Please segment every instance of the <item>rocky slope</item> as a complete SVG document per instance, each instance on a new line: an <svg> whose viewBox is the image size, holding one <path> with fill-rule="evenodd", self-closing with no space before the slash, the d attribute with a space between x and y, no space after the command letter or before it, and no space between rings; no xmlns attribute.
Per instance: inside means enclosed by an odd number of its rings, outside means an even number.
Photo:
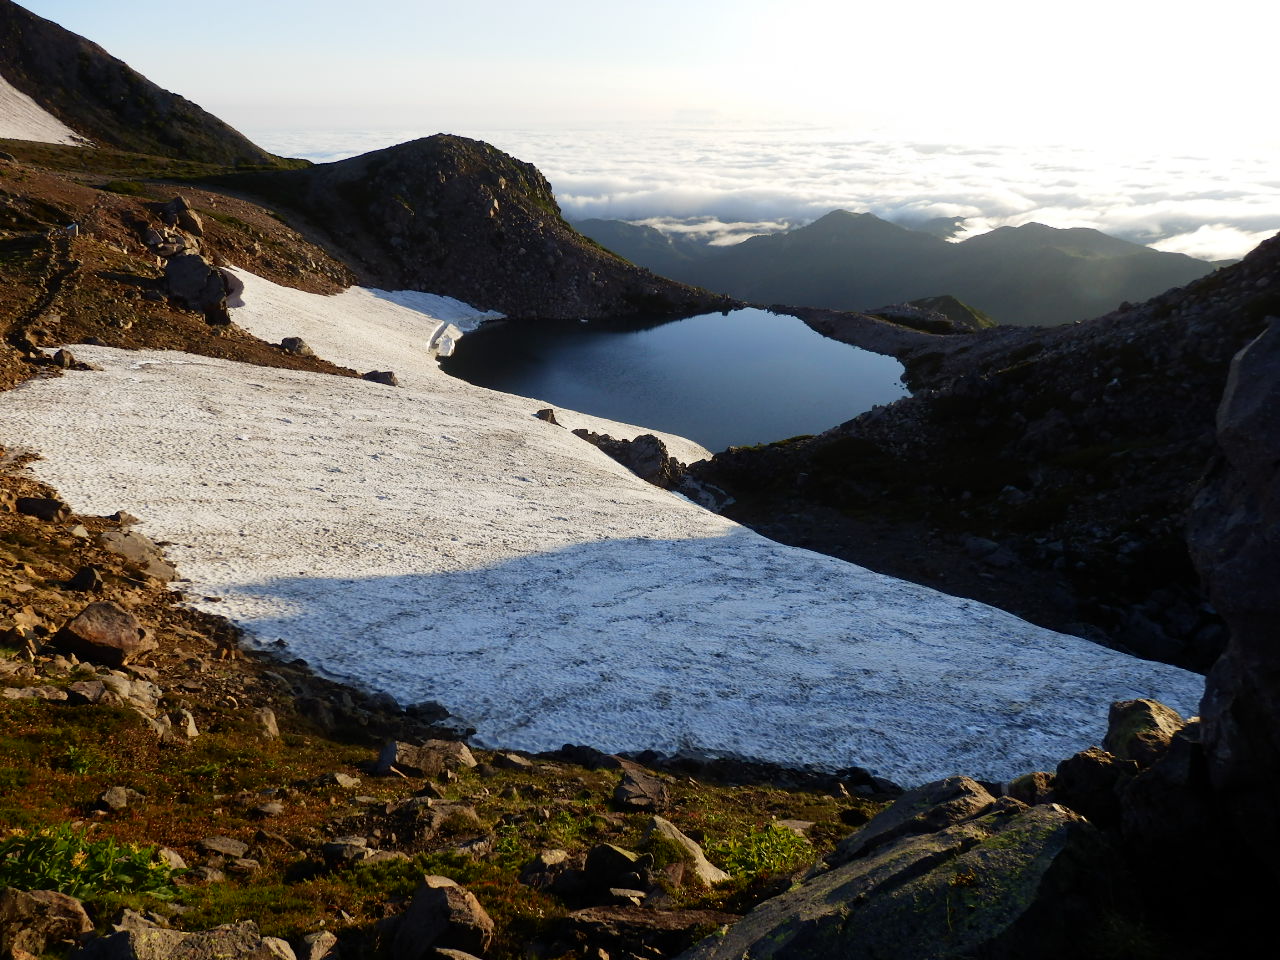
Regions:
<svg viewBox="0 0 1280 960"><path fill-rule="evenodd" d="M283 162L192 102L158 87L95 44L33 14L10 0L0 0L0 72L9 82L83 137L102 145L160 156L232 165L279 165Z"/></svg>
<svg viewBox="0 0 1280 960"><path fill-rule="evenodd" d="M958 337L897 336L888 346L906 363L914 396L812 438L719 454L700 474L739 498L729 514L774 537L1011 609L1033 620L1152 657L1206 671L1223 647L1225 631L1200 591L1185 548L1184 525L1195 483L1213 451L1214 413L1233 354L1260 331L1267 316L1280 314L1280 240L1271 240L1242 262L1179 289L1078 325L1043 331L1004 328ZM886 340L862 318L800 311L825 332L871 346L868 339Z"/></svg>
<svg viewBox="0 0 1280 960"><path fill-rule="evenodd" d="M305 170L232 178L233 184L281 205L313 227L328 247L353 265L367 284L386 287L430 290L515 317L564 318L688 314L728 308L734 301L658 277L619 258L576 233L562 218L548 182L534 167L481 142L442 134Z"/></svg>

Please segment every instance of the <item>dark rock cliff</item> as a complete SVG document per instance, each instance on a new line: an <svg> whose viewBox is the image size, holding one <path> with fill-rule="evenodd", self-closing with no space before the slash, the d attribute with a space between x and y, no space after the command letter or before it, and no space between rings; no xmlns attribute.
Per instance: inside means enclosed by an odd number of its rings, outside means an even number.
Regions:
<svg viewBox="0 0 1280 960"><path fill-rule="evenodd" d="M577 318L650 314L677 315L726 308L733 301L658 277L619 258L578 234L562 218L548 182L537 169L487 144L455 136L441 134L310 169L239 177L237 184L297 213L374 286L430 290L515 317Z"/></svg>
<svg viewBox="0 0 1280 960"><path fill-rule="evenodd" d="M9 0L0 0L0 71L9 82L78 133L101 145L159 156L231 165L276 165L282 162L218 119L189 101L159 87L95 44L33 14Z"/></svg>

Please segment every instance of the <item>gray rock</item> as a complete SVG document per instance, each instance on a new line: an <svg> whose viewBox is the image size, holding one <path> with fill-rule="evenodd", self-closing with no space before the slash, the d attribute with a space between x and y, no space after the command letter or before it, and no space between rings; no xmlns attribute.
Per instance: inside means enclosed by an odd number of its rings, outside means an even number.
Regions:
<svg viewBox="0 0 1280 960"><path fill-rule="evenodd" d="M21 891L11 888L0 890L0 956L7 957L19 951L40 955L79 941L94 929L80 901L70 896L52 891Z"/></svg>
<svg viewBox="0 0 1280 960"><path fill-rule="evenodd" d="M245 856L249 849L248 844L229 837L219 835L203 838L197 845L205 854L214 854L234 858L240 858Z"/></svg>
<svg viewBox="0 0 1280 960"><path fill-rule="evenodd" d="M1213 463L1193 503L1188 535L1192 557L1207 593L1231 631L1227 650L1210 671L1202 704L1203 740L1210 781L1224 806L1243 831L1261 861L1270 864L1274 879L1280 872L1280 818L1275 817L1275 784L1280 781L1280 691L1273 679L1280 674L1280 644L1276 644L1276 625L1280 620L1280 474L1280 319L1271 317L1267 329L1235 356L1217 415L1217 437L1221 456Z"/></svg>
<svg viewBox="0 0 1280 960"><path fill-rule="evenodd" d="M201 255L193 253L179 253L166 260L164 270L166 288L170 296L189 309L202 311L209 319L230 322L226 309L226 288L223 274Z"/></svg>
<svg viewBox="0 0 1280 960"><path fill-rule="evenodd" d="M297 960L293 950L283 940L261 936L256 924L250 921L216 927L207 931L189 933L157 927L136 926L114 933L108 937L90 942L86 948L76 955L77 960Z"/></svg>
<svg viewBox="0 0 1280 960"><path fill-rule="evenodd" d="M273 710L267 707L263 707L255 710L254 715L257 720L263 735L269 739L276 739L280 737L280 732L276 716Z"/></svg>
<svg viewBox="0 0 1280 960"><path fill-rule="evenodd" d="M99 803L102 808L112 810L121 810L133 805L144 799L143 795L137 791L123 786L115 786L105 791L99 799Z"/></svg>
<svg viewBox="0 0 1280 960"><path fill-rule="evenodd" d="M664 808L669 803L669 794L665 785L661 781L638 766L627 761L623 761L623 777L614 792L614 802L625 809L650 812Z"/></svg>
<svg viewBox="0 0 1280 960"><path fill-rule="evenodd" d="M296 356L307 357L314 357L315 353L303 339L299 337L286 337L281 340L279 347L286 352Z"/></svg>
<svg viewBox="0 0 1280 960"><path fill-rule="evenodd" d="M438 776L448 770L476 767L476 762L468 747L459 741L429 740L421 744L391 741L384 747L375 766L375 773L379 775L389 775L393 768L406 775L422 777Z"/></svg>
<svg viewBox="0 0 1280 960"><path fill-rule="evenodd" d="M67 589L82 592L100 592L103 586L103 579L98 569L92 566L87 566L80 569L65 585Z"/></svg>
<svg viewBox="0 0 1280 960"><path fill-rule="evenodd" d="M423 960L433 947L454 949L482 956L493 940L494 923L471 892L442 876L427 876L415 894L398 927L393 944L392 955L398 960Z"/></svg>
<svg viewBox="0 0 1280 960"><path fill-rule="evenodd" d="M160 215L165 222L197 237L204 235L203 222L185 198L179 195L164 204L160 209Z"/></svg>
<svg viewBox="0 0 1280 960"><path fill-rule="evenodd" d="M176 568L165 559L161 550L155 543L142 534L132 531L109 531L99 536L100 543L109 551L123 557L146 574L166 582L172 581L177 575Z"/></svg>
<svg viewBox="0 0 1280 960"><path fill-rule="evenodd" d="M395 387L399 385L399 381L393 371L370 371L362 374L362 379L369 381Z"/></svg>
<svg viewBox="0 0 1280 960"><path fill-rule="evenodd" d="M132 614L110 601L99 601L89 605L60 629L54 638L54 643L61 649L91 662L115 666L121 666L158 647L157 642Z"/></svg>
<svg viewBox="0 0 1280 960"><path fill-rule="evenodd" d="M338 956L338 938L329 931L317 931L301 937L294 945L294 950L297 960L332 960Z"/></svg>
<svg viewBox="0 0 1280 960"><path fill-rule="evenodd" d="M971 958L1071 958L1096 955L1093 938L1105 934L1115 892L1096 878L1114 868L1109 848L1092 825L1053 803L1030 808L1006 799L986 813L931 833L904 835L759 906L724 935L709 938L681 956L682 960L767 960L809 960L816 957Z"/></svg>
<svg viewBox="0 0 1280 960"><path fill-rule="evenodd" d="M708 861L701 846L664 818L655 816L650 821L646 828L645 839L651 842L657 840L664 841L679 851L687 867L686 878L691 874L700 886L710 887L730 879L730 875Z"/></svg>
<svg viewBox="0 0 1280 960"><path fill-rule="evenodd" d="M867 854L880 846L906 835L929 833L971 819L988 811L996 800L982 785L967 777L953 777L921 786L905 793L888 808L875 817L860 830L845 839L826 858L827 865L835 867Z"/></svg>

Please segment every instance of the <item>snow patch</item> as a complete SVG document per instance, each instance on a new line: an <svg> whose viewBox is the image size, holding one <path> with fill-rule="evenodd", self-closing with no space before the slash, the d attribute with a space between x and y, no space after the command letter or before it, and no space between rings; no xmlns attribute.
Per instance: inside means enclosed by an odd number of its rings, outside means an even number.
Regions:
<svg viewBox="0 0 1280 960"><path fill-rule="evenodd" d="M0 75L0 138L60 144L85 145L89 142L40 106L29 96L13 87L4 77Z"/></svg>
<svg viewBox="0 0 1280 960"><path fill-rule="evenodd" d="M32 469L82 512L105 514L124 508L144 518L143 531L165 541L198 604L237 620L257 639L332 676L389 692L403 703L436 699L477 727L479 744L541 751L575 741L607 750L695 750L831 768L856 764L909 785L961 772L995 780L1046 767L1101 738L1111 700L1154 696L1186 714L1196 711L1203 678L1035 627L1007 613L771 541L640 480L567 430L531 417L539 402L473 387L441 373L425 351L437 323L466 324L445 304L406 306L393 295L357 290L326 298L278 288L241 271L244 289L235 322L269 339L300 335L329 360L362 368L395 369L403 387L177 354L76 346L76 354L104 369L29 382L0 396L6 441L42 452Z"/></svg>

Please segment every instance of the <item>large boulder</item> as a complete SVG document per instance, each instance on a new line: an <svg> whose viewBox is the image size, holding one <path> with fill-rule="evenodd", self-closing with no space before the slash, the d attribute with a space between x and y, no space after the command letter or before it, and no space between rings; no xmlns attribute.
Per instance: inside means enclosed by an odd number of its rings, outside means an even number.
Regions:
<svg viewBox="0 0 1280 960"><path fill-rule="evenodd" d="M280 939L262 936L256 924L251 921L224 925L206 931L184 932L155 926L134 915L130 922L119 924L110 936L92 941L75 956L75 960L296 960L296 955L286 942Z"/></svg>
<svg viewBox="0 0 1280 960"><path fill-rule="evenodd" d="M92 662L112 666L121 666L158 647L158 643L147 629L143 627L134 615L110 601L98 601L90 604L61 628L53 639L59 648Z"/></svg>
<svg viewBox="0 0 1280 960"><path fill-rule="evenodd" d="M410 776L427 777L437 776L447 770L476 767L477 763L468 747L460 741L440 740L429 740L419 744L390 740L383 748L375 765L375 774L388 775L394 770Z"/></svg>
<svg viewBox="0 0 1280 960"><path fill-rule="evenodd" d="M8 957L22 951L37 955L78 942L94 928L79 900L55 891L21 891L10 888L0 891L0 957Z"/></svg>
<svg viewBox="0 0 1280 960"><path fill-rule="evenodd" d="M427 876L415 894L397 929L391 955L398 960L423 960L433 947L450 948L481 956L488 948L495 934L493 921L472 893L448 878L440 876Z"/></svg>
<svg viewBox="0 0 1280 960"><path fill-rule="evenodd" d="M180 253L166 259L164 267L164 277L167 291L171 297L189 309L203 312L209 320L225 323L229 322L226 303L227 291L223 274L201 255L193 253Z"/></svg>
<svg viewBox="0 0 1280 960"><path fill-rule="evenodd" d="M1175 711L1157 701L1146 699L1113 702L1109 711L1108 730L1103 742L1103 748L1117 757L1135 762L1144 767L1154 762L1167 751L1174 735L1185 726L1186 721Z"/></svg>
<svg viewBox="0 0 1280 960"><path fill-rule="evenodd" d="M1113 883L1111 851L1101 834L1079 816L1054 803L1029 808L1006 797L979 815L927 833L905 832L763 904L723 934L708 938L681 956L684 960L807 959L818 957L949 958L1072 958L1103 955L1105 945L1094 941L1105 934L1120 884ZM919 817L918 808L907 816L890 808L896 832Z"/></svg>
<svg viewBox="0 0 1280 960"><path fill-rule="evenodd" d="M1280 589L1280 401L1280 319L1272 317L1266 330L1235 356L1216 419L1219 454L1194 500L1187 537L1194 561L1210 599L1230 628L1229 646L1209 674L1202 706L1202 737L1210 779L1223 807L1229 810L1260 860L1270 864L1274 876L1280 876L1280 819L1275 812L1275 788L1280 779Z"/></svg>
<svg viewBox="0 0 1280 960"><path fill-rule="evenodd" d="M997 800L984 786L967 777L953 777L921 786L905 793L892 805L865 825L862 829L846 838L825 860L828 867L837 867L904 836L928 833L974 818L991 808Z"/></svg>
<svg viewBox="0 0 1280 960"><path fill-rule="evenodd" d="M646 839L651 843L663 843L674 851L687 868L687 872L699 885L707 887L729 880L730 875L708 861L700 845L681 831L669 821L655 815L650 821L646 829Z"/></svg>

